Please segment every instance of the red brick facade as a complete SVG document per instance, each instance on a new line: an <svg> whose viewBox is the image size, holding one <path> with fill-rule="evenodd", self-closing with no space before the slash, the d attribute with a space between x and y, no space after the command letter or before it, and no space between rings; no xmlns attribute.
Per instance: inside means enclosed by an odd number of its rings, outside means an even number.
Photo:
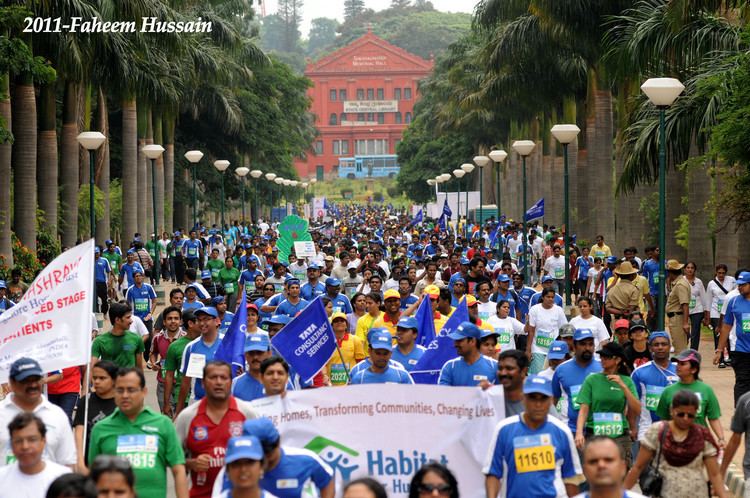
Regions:
<svg viewBox="0 0 750 498"><path fill-rule="evenodd" d="M356 155L395 154L396 145L413 116L413 108L418 96L417 83L431 72L434 63L404 51L369 32L348 45L314 63L307 65L305 75L312 80L314 85L309 91L312 102L312 111L316 116L316 126L319 131L313 150L309 151L306 159L297 159L294 165L301 179L315 178L321 169L326 176L336 169L340 157L351 157Z"/></svg>

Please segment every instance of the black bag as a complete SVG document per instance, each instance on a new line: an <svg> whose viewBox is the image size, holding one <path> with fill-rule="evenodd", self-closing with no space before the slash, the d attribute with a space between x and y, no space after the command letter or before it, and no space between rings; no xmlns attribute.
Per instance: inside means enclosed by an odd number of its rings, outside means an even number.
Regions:
<svg viewBox="0 0 750 498"><path fill-rule="evenodd" d="M665 422L661 430L660 443L657 453L655 466L650 465L646 467L639 477L639 483L642 493L647 496L654 498L660 497L664 476L658 471L660 460L661 452L668 422Z"/></svg>

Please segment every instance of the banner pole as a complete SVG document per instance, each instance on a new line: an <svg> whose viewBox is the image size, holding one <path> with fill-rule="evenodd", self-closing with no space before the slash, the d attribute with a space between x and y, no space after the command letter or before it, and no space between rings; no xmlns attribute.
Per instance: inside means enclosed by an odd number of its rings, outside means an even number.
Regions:
<svg viewBox="0 0 750 498"><path fill-rule="evenodd" d="M86 365L84 379L84 384L86 387L83 400L84 410L82 444L83 449L85 454L87 438L89 405L90 397L89 398L90 390L91 362L92 331L94 330L89 325L87 332L87 336L88 340L86 356ZM98 333L98 322L95 314L91 313L94 319L93 323L97 324L96 328ZM97 298L95 290L92 295L95 307ZM87 463L84 456L84 465L88 464Z"/></svg>

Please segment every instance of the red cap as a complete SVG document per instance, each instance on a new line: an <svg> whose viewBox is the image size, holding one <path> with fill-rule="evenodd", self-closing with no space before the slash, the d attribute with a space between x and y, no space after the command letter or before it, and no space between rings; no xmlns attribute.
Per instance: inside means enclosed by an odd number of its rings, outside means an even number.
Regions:
<svg viewBox="0 0 750 498"><path fill-rule="evenodd" d="M614 329L618 329L622 328L629 329L630 325L629 321L626 319L618 319L615 323Z"/></svg>
<svg viewBox="0 0 750 498"><path fill-rule="evenodd" d="M257 306L253 303L249 303L246 307L247 310L251 310L255 311L256 314L259 314L259 311Z"/></svg>

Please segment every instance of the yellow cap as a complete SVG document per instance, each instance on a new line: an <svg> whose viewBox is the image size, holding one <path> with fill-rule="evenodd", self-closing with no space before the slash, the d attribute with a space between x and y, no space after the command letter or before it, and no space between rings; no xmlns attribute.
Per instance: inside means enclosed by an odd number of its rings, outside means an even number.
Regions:
<svg viewBox="0 0 750 498"><path fill-rule="evenodd" d="M384 292L384 300L386 300L392 298L396 298L400 299L401 297L399 292L395 289L390 289Z"/></svg>
<svg viewBox="0 0 750 498"><path fill-rule="evenodd" d="M474 305L478 304L478 302L476 298L472 295L470 295L470 294L466 296L466 302L468 307L474 306Z"/></svg>
<svg viewBox="0 0 750 498"><path fill-rule="evenodd" d="M440 290L438 286L434 285L427 285L424 290L424 294L428 294L429 296L434 298L439 296L440 292Z"/></svg>
<svg viewBox="0 0 750 498"><path fill-rule="evenodd" d="M330 319L331 323L337 319L341 318L342 319L347 320L347 324L348 322L347 317L345 313L341 312L336 312L334 313L333 313Z"/></svg>

